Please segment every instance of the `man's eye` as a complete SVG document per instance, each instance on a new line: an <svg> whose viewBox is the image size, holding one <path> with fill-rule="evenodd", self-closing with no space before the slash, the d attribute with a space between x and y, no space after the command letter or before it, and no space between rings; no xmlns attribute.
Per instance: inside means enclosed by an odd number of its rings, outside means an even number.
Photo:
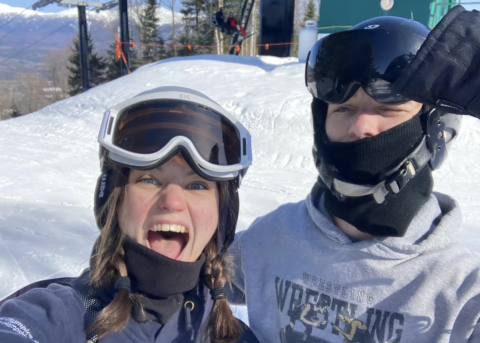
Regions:
<svg viewBox="0 0 480 343"><path fill-rule="evenodd" d="M204 184L198 183L193 183L189 185L188 184L187 188L193 190L204 190L208 189Z"/></svg>
<svg viewBox="0 0 480 343"><path fill-rule="evenodd" d="M335 112L339 112L343 113L351 111L351 108L347 107L339 107L339 108L335 110Z"/></svg>
<svg viewBox="0 0 480 343"><path fill-rule="evenodd" d="M383 109L383 111L391 114L401 113L405 112L404 110L397 108L387 108Z"/></svg>

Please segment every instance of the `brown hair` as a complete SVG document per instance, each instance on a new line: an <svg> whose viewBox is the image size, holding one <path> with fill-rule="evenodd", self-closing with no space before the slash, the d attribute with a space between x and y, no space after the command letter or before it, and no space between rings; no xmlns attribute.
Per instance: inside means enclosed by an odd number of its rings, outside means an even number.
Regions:
<svg viewBox="0 0 480 343"><path fill-rule="evenodd" d="M105 225L101 228L101 232L96 244L96 252L92 257L92 271L90 283L93 289L97 290L105 288L113 287L119 277L129 276L123 258L123 244L125 235L119 226L118 210L120 205L125 199L125 189L128 182L129 169L109 166L115 168L114 177L114 188L107 201L97 216L105 218ZM94 321L87 330L96 334L99 339L113 332L122 330L128 323L132 309L136 308L138 312L143 313L143 308L141 302L141 295L135 294L129 294L127 290L121 289L115 295L113 301L99 312ZM226 299L215 301L206 325L203 330L202 341L214 343L231 343L237 341L241 335L241 328L237 320L234 316ZM206 260L203 270L205 285L211 289L223 287L230 283L231 273L230 263L224 253L218 253L216 240L217 240L218 229L204 250ZM231 218L236 222L238 211L238 202L234 201L231 191L235 191L232 182L217 182L219 193L219 202L220 206L226 202L229 209Z"/></svg>
<svg viewBox="0 0 480 343"><path fill-rule="evenodd" d="M242 331L238 321L233 315L227 299L220 299L215 301L206 326L204 330L203 341L208 343L208 337L212 343L228 343L237 341L240 338ZM210 289L221 288L230 285L233 267L230 258L224 253L218 253L217 238L218 230L204 249L206 260L204 267L204 283ZM218 182L219 188L219 201L220 207L225 204L230 212L228 217L236 224L238 215L238 201L235 201L234 196L232 192L237 192L232 181L228 182Z"/></svg>

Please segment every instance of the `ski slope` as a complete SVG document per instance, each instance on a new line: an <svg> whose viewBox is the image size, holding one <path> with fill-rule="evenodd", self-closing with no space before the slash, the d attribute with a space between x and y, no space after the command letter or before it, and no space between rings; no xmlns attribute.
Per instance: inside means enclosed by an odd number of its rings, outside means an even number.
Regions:
<svg viewBox="0 0 480 343"><path fill-rule="evenodd" d="M316 173L311 156L312 137L310 119L310 107L311 97L304 85L304 65L291 58L219 56L209 55L170 59L142 67L132 74L95 88L83 94L54 104L30 115L0 122L0 298L28 283L40 279L68 275L76 275L86 266L92 245L98 234L92 211L94 186L99 173L97 136L104 110L109 107L147 89L167 85L185 86L201 91L232 113L250 130L253 138L254 162L241 187L241 208L238 230L244 230L256 218L287 202L299 201L308 194L316 178ZM465 116L461 135L451 152L450 158L441 170L434 172L436 190L450 194L458 200L463 210L465 223L462 240L472 251L479 251L480 245L480 121Z"/></svg>

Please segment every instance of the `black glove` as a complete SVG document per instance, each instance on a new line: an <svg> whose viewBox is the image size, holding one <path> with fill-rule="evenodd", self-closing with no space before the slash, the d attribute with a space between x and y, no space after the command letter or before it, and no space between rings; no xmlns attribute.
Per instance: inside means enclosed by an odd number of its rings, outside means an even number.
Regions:
<svg viewBox="0 0 480 343"><path fill-rule="evenodd" d="M480 118L480 11L468 11L459 5L450 10L428 36L411 63L392 86L394 90L410 99L441 109L447 112L461 114L469 114Z"/></svg>

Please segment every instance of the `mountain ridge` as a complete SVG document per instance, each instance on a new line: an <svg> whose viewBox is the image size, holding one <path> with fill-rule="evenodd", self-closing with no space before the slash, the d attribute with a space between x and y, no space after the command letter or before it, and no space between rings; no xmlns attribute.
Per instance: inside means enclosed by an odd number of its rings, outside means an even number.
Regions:
<svg viewBox="0 0 480 343"><path fill-rule="evenodd" d="M44 59L50 51L59 50L73 46L72 41L78 31L78 9L72 8L55 13L45 13L7 5L0 4L0 80L11 80L20 72L39 72L45 63ZM87 10L88 33L92 36L95 51L103 55L114 41L114 36L118 29L118 8L97 12L93 10ZM170 37L172 30L172 11L161 7L157 11L157 16L160 20L159 32L166 40ZM139 22L133 10L129 9L129 16L131 36L135 39L138 35L135 24ZM179 13L175 13L175 22L180 23L183 16ZM36 45L28 47L50 34L52 35ZM6 25L1 27L16 15L19 16ZM55 30L59 31L52 34Z"/></svg>

